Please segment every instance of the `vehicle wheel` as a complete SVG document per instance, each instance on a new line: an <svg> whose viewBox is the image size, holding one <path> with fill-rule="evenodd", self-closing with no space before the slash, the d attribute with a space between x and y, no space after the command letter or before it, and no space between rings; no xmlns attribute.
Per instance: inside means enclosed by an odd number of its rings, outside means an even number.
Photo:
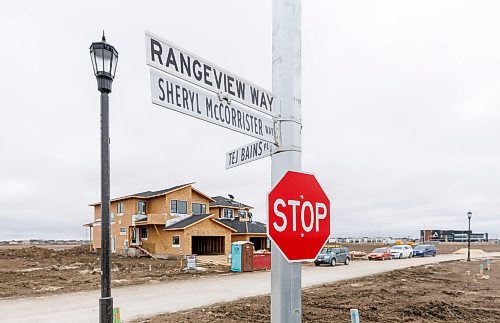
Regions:
<svg viewBox="0 0 500 323"><path fill-rule="evenodd" d="M399 259L402 259L402 255L403 256L401 252L399 255Z"/></svg>
<svg viewBox="0 0 500 323"><path fill-rule="evenodd" d="M411 252L408 257L408 258L412 258L413 256L413 254Z"/></svg>
<svg viewBox="0 0 500 323"><path fill-rule="evenodd" d="M333 257L330 263L331 266L335 266L336 264L336 259L334 258Z"/></svg>
<svg viewBox="0 0 500 323"><path fill-rule="evenodd" d="M435 257L436 255L436 253L433 253L432 256Z"/></svg>
<svg viewBox="0 0 500 323"><path fill-rule="evenodd" d="M344 262L345 265L349 265L350 261L350 258L347 257Z"/></svg>
<svg viewBox="0 0 500 323"><path fill-rule="evenodd" d="M315 266L319 266L321 264L318 262L314 262Z"/></svg>

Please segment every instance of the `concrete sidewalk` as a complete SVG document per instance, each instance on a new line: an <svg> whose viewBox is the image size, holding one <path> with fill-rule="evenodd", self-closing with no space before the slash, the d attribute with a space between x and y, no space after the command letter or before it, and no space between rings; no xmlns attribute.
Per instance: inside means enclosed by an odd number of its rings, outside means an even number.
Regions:
<svg viewBox="0 0 500 323"><path fill-rule="evenodd" d="M270 272L254 272L251 273L220 275L188 280L154 284L149 284L116 288L112 291L115 306L120 307L122 319L127 320L142 317L147 317L162 313L180 311L225 301L235 300L239 298L266 294L270 293ZM89 291L75 293L33 298L15 299L0 301L0 322L39 322L98 322L98 307L99 291ZM369 275L403 268L453 260L465 259L466 255L447 254L433 257L374 262L362 261L354 261L348 266L325 267L303 266L302 275L302 286L306 287ZM500 257L500 252L473 255L473 258Z"/></svg>

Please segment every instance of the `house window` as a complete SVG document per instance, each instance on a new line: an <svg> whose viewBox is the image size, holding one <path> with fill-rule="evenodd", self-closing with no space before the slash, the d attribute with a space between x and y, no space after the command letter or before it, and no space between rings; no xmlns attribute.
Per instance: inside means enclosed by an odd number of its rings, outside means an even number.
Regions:
<svg viewBox="0 0 500 323"><path fill-rule="evenodd" d="M243 210L239 210L238 213L239 217L243 219L246 219L247 217L247 211Z"/></svg>
<svg viewBox="0 0 500 323"><path fill-rule="evenodd" d="M187 214L187 201L175 200L171 200L171 213L182 214Z"/></svg>
<svg viewBox="0 0 500 323"><path fill-rule="evenodd" d="M139 201L138 204L138 214L146 214L146 202L144 201Z"/></svg>
<svg viewBox="0 0 500 323"><path fill-rule="evenodd" d="M197 215L206 214L206 205L204 204L196 203L192 203L192 213L193 215Z"/></svg>
<svg viewBox="0 0 500 323"><path fill-rule="evenodd" d="M124 204L120 202L121 203L117 203L117 214L120 215L124 213Z"/></svg>
<svg viewBox="0 0 500 323"><path fill-rule="evenodd" d="M110 213L110 222L113 223L114 223L115 219L115 214L114 213Z"/></svg>
<svg viewBox="0 0 500 323"><path fill-rule="evenodd" d="M120 234L121 236L125 236L126 234L126 228L122 227L120 229Z"/></svg>
<svg viewBox="0 0 500 323"><path fill-rule="evenodd" d="M148 238L148 229L146 228L140 228L140 236L141 240L147 240Z"/></svg>
<svg viewBox="0 0 500 323"><path fill-rule="evenodd" d="M172 245L174 247L179 247L180 245L180 236L173 236Z"/></svg>
<svg viewBox="0 0 500 323"><path fill-rule="evenodd" d="M232 209L224 208L223 214L223 218L228 218L232 219L233 217L233 211Z"/></svg>

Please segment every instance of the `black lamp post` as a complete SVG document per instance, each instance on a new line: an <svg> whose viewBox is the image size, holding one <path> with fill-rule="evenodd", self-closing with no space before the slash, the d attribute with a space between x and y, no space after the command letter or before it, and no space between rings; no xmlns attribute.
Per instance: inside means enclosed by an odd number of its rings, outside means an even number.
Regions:
<svg viewBox="0 0 500 323"><path fill-rule="evenodd" d="M108 94L111 93L112 84L115 74L118 57L118 53L114 47L107 43L103 32L102 41L92 43L90 47L90 54L94 72L97 79L98 89L101 94L100 98L101 118L101 296L99 302L99 315L101 323L113 323L113 300L111 296L111 283L110 226L110 176L109 135L109 99Z"/></svg>
<svg viewBox="0 0 500 323"><path fill-rule="evenodd" d="M470 261L470 236L471 234L470 223L472 215L472 212L469 211L467 214L468 220L468 254L467 261Z"/></svg>

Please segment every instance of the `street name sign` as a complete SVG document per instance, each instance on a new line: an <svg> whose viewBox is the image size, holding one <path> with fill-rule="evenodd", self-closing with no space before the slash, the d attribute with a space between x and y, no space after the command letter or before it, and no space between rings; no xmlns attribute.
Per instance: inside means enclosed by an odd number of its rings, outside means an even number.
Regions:
<svg viewBox="0 0 500 323"><path fill-rule="evenodd" d="M175 76L227 98L235 101L269 115L276 117L274 105L275 101L272 93L222 68L171 43L151 33L146 31L146 44L147 64L153 67Z"/></svg>
<svg viewBox="0 0 500 323"><path fill-rule="evenodd" d="M233 103L229 104L223 100L221 102L216 94L206 91L182 81L163 72L151 69L150 74L151 83L152 103L226 128L248 135L267 142L274 143L276 142L275 136L274 121L272 117L259 113L240 105Z"/></svg>
<svg viewBox="0 0 500 323"><path fill-rule="evenodd" d="M330 235L330 202L314 175L291 171L288 171L270 192L268 196L268 221L267 232L268 236L275 244L289 262L311 261L315 259Z"/></svg>
<svg viewBox="0 0 500 323"><path fill-rule="evenodd" d="M244 146L235 149L226 153L226 169L228 169L266 157L271 155L272 144L261 140L259 140Z"/></svg>

